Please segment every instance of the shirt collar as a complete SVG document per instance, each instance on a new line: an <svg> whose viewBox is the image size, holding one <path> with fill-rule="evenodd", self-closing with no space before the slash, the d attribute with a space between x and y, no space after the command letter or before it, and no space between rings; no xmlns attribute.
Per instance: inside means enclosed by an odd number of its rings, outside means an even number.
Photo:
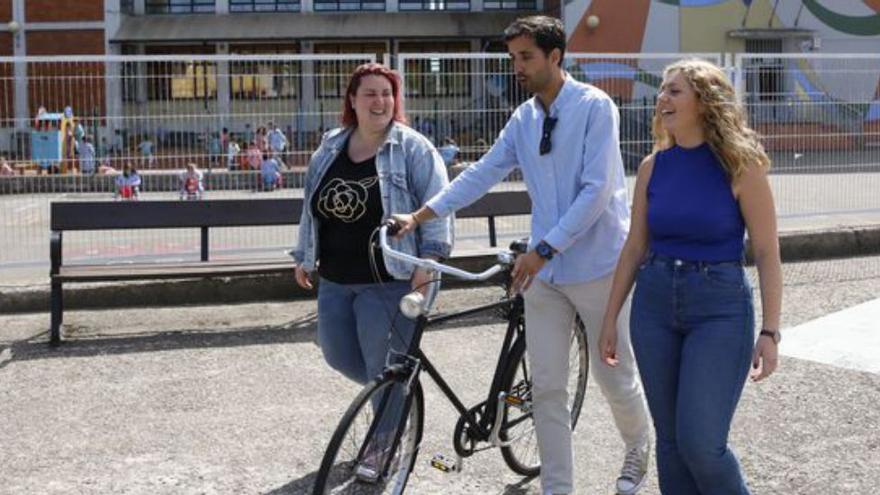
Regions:
<svg viewBox="0 0 880 495"><path fill-rule="evenodd" d="M560 90L547 112L551 116L557 117L560 111L575 92L576 81L570 75L567 71L563 71L564 82ZM543 112L544 108L537 95L533 96L535 106Z"/></svg>

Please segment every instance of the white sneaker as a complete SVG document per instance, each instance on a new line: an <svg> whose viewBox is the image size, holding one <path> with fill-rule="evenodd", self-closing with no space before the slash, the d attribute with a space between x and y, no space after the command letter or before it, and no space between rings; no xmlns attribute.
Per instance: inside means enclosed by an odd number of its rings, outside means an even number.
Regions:
<svg viewBox="0 0 880 495"><path fill-rule="evenodd" d="M631 449L626 453L621 473L616 482L617 495L633 495L638 492L645 482L649 456L650 447L650 443L646 442L644 445Z"/></svg>

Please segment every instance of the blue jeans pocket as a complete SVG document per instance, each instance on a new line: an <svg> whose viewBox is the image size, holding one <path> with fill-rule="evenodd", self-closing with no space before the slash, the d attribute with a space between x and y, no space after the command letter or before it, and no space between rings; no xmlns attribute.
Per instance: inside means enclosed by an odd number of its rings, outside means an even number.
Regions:
<svg viewBox="0 0 880 495"><path fill-rule="evenodd" d="M744 269L740 266L730 265L710 265L703 269L702 273L705 279L712 285L719 288L726 289L744 290L747 285Z"/></svg>

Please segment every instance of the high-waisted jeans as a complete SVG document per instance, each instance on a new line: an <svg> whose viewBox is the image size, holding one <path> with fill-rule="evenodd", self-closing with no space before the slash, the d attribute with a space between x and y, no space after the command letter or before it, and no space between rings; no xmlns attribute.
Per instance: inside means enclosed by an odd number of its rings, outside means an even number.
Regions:
<svg viewBox="0 0 880 495"><path fill-rule="evenodd" d="M348 378L360 384L365 384L382 372L389 351L403 352L407 350L415 329L415 323L398 312L399 300L411 290L409 281L398 281L368 284L337 284L322 277L318 291L318 343L328 364ZM402 402L402 386L393 386L379 426L379 433L388 432L396 424ZM379 408L380 398L374 398L374 408Z"/></svg>
<svg viewBox="0 0 880 495"><path fill-rule="evenodd" d="M656 448L659 482L662 493L670 495L748 494L738 461L727 444L730 425L748 373L754 344L754 314L752 291L742 265L737 262L711 263L688 262L652 253L639 268L631 311L631 340L657 436Z"/></svg>

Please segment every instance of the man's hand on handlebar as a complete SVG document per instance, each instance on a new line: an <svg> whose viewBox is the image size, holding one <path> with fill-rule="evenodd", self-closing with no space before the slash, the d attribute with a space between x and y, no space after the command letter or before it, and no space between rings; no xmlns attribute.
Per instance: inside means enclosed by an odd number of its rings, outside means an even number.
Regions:
<svg viewBox="0 0 880 495"><path fill-rule="evenodd" d="M438 217L433 211L425 205L417 210L408 214L394 214L391 216L391 220L397 223L400 228L393 237L400 238L417 228L420 224Z"/></svg>
<svg viewBox="0 0 880 495"><path fill-rule="evenodd" d="M533 249L527 253L517 257L512 273L512 289L514 292L521 293L528 289L531 284L546 262L546 260L538 255Z"/></svg>
<svg viewBox="0 0 880 495"><path fill-rule="evenodd" d="M393 235L396 238L401 238L410 232L415 230L417 228L418 224L414 217L413 212L408 214L393 214L389 220L396 224L396 227L389 226L389 234Z"/></svg>

